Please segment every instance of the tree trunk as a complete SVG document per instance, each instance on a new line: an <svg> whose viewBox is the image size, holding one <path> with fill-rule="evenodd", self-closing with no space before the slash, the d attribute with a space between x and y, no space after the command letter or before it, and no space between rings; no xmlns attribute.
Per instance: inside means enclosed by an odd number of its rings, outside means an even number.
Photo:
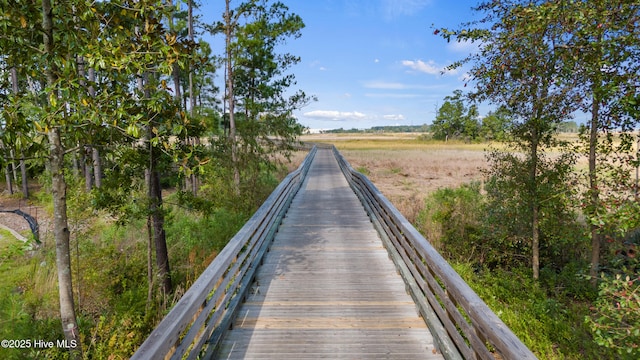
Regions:
<svg viewBox="0 0 640 360"><path fill-rule="evenodd" d="M18 184L17 172L18 169L15 162L16 157L15 155L15 151L13 148L10 150L11 162L12 171L13 179L14 183Z"/></svg>
<svg viewBox="0 0 640 360"><path fill-rule="evenodd" d="M172 76L174 85L174 97L177 104L182 105L182 98L180 82L180 68L178 62L173 64L172 72ZM173 5L173 0L167 0L166 5L172 8L170 13L168 17L169 26L169 30L172 32L175 32L173 18L174 14Z"/></svg>
<svg viewBox="0 0 640 360"><path fill-rule="evenodd" d="M49 164L52 180L52 191L54 211L53 228L56 246L56 262L58 277L58 284L60 307L60 314L64 336L71 351L71 358L80 359L82 355L80 340L74 305L70 257L69 232L66 199L66 184L64 176L64 158L65 150L61 142L60 129L56 126L50 126L48 135L49 145ZM44 53L50 57L53 52L53 14L50 0L42 0L43 32ZM49 95L50 99L57 97L57 93L52 89L57 79L53 68L54 64L50 62L45 69L47 84L51 91Z"/></svg>
<svg viewBox="0 0 640 360"><path fill-rule="evenodd" d="M189 107L191 118L195 118L196 100L194 89L193 69L190 68L188 82L189 80L189 97L190 103ZM190 41L194 41L193 11L193 0L188 0L188 37ZM194 174L190 174L190 179L191 191L195 197L198 191L198 177ZM193 146L199 145L199 141L198 138L193 138Z"/></svg>
<svg viewBox="0 0 640 360"><path fill-rule="evenodd" d="M84 146L84 155L85 161L82 165L85 169L84 173L85 175L85 188L86 192L90 192L93 186L93 168L91 162L91 153L92 151L90 146Z"/></svg>
<svg viewBox="0 0 640 360"><path fill-rule="evenodd" d="M158 270L158 276L161 282L161 289L163 294L169 294L172 290L172 282L170 272L168 252L166 241L166 234L164 228L164 216L162 206L162 198L159 172L155 169L150 170L150 186L149 193L151 204L150 203L151 222L153 233L154 243L156 251L156 262Z"/></svg>
<svg viewBox="0 0 640 360"><path fill-rule="evenodd" d="M190 69L189 74L189 88L190 108L190 112L192 117L195 115L196 99L194 91L193 71L194 70ZM193 0L188 0L188 36L189 40L193 42L194 40L193 14Z"/></svg>
<svg viewBox="0 0 640 360"><path fill-rule="evenodd" d="M11 168L9 164L7 164L5 168L5 178L7 189L10 195L13 195L13 188L11 174Z"/></svg>
<svg viewBox="0 0 640 360"><path fill-rule="evenodd" d="M529 176L530 178L532 209L532 266L533 277L536 281L539 277L540 260L539 250L540 246L539 241L540 230L539 215L540 206L537 191L537 176L538 154L538 141L536 136L532 142L531 153L531 160L532 162Z"/></svg>
<svg viewBox="0 0 640 360"><path fill-rule="evenodd" d="M94 179L96 188L100 188L102 184L101 182L102 178L102 174L101 161L100 154L99 150L95 147L92 147L92 153L93 167Z"/></svg>
<svg viewBox="0 0 640 360"><path fill-rule="evenodd" d="M152 303L153 298L154 281L153 272L153 233L151 221L151 217L150 214L147 218L146 227L147 225L147 235L148 239L147 246L147 276L148 284L147 301L147 305L146 307L148 311ZM149 182L149 175L148 171L145 171L145 178L147 181L147 185Z"/></svg>
<svg viewBox="0 0 640 360"><path fill-rule="evenodd" d="M229 139L233 172L234 191L238 196L240 192L240 177L238 160L236 139L235 108L235 100L233 78L231 39L233 34L233 26L230 9L230 0L225 0L226 9L225 13L226 37L225 41L226 43L226 77L227 97L229 112Z"/></svg>
<svg viewBox="0 0 640 360"><path fill-rule="evenodd" d="M100 188L102 184L102 171L100 153L98 149L94 145L92 148L93 171L94 177L94 181L96 188ZM90 97L95 98L96 94L94 85L96 78L95 69L89 68L87 72L88 74L88 82L89 80L88 92Z"/></svg>
<svg viewBox="0 0 640 360"><path fill-rule="evenodd" d="M29 195L27 174L26 163L24 159L24 153L21 149L21 158L20 163L21 177L22 183L21 181L23 195L24 199L28 199Z"/></svg>
<svg viewBox="0 0 640 360"><path fill-rule="evenodd" d="M19 165L21 174L21 181L23 196L26 200L29 197L28 184L26 165L24 158L24 150L20 148L20 161ZM18 78L17 69L13 66L10 71L11 77L12 87L12 91L15 96L17 96L19 91ZM20 133L17 134L20 135Z"/></svg>
<svg viewBox="0 0 640 360"><path fill-rule="evenodd" d="M600 120L600 105L601 97L599 92L602 87L601 68L597 66L594 70L592 81L592 106L590 126L588 170L589 184L590 202L591 216L595 216L598 208L600 206L599 189L597 171L597 161L598 131ZM592 223L590 227L592 249L591 253L590 276L592 285L596 286L599 266L601 242L601 238L598 227ZM604 35L602 29L599 29L598 37L595 44L596 58L602 60L602 43Z"/></svg>
<svg viewBox="0 0 640 360"><path fill-rule="evenodd" d="M79 352L79 336L75 313L73 293L72 279L70 255L70 235L68 226L66 196L66 183L64 177L64 149L61 143L60 130L56 127L51 128L48 136L50 151L50 168L52 179L52 192L54 208L54 234L56 246L56 261L58 276L58 281L61 319L65 338L70 346L76 344Z"/></svg>
<svg viewBox="0 0 640 360"><path fill-rule="evenodd" d="M164 229L164 216L162 206L162 196L160 184L160 175L156 167L158 160L154 147L151 141L153 134L150 126L147 130L147 139L149 148L148 179L147 177L150 221L153 234L153 241L156 251L156 264L158 268L158 276L161 280L161 289L164 295L169 294L172 290L172 283L170 273L168 251L166 243L166 235ZM138 80L138 86L146 98L150 98L150 91L147 86L147 74L143 74L143 78Z"/></svg>
<svg viewBox="0 0 640 360"><path fill-rule="evenodd" d="M11 171L11 162L7 161L5 167L5 179L6 183L7 191L10 195L13 195L13 185ZM5 155L5 160L10 160L11 154L9 150L0 139L0 148L2 151L4 157ZM5 130L0 123L0 129ZM12 76L15 69L16 68L12 68Z"/></svg>
<svg viewBox="0 0 640 360"><path fill-rule="evenodd" d="M597 172L597 159L596 154L598 142L599 107L600 100L596 94L595 86L594 84L592 111L590 127L588 171L589 175L590 206L594 214L599 205L599 194ZM599 267L601 241L598 227L593 224L590 225L591 241L591 261L589 274L591 279L591 283L596 285Z"/></svg>

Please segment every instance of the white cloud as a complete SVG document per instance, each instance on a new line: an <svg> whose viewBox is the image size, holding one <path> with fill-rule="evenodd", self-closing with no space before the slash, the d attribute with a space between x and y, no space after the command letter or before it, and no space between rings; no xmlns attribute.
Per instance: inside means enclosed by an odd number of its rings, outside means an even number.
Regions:
<svg viewBox="0 0 640 360"><path fill-rule="evenodd" d="M437 89L442 87L442 85L433 85L413 84L409 84L397 82L391 82L383 81L374 80L363 82L363 87L370 89L395 90L405 90L409 89L424 90L432 90Z"/></svg>
<svg viewBox="0 0 640 360"><path fill-rule="evenodd" d="M324 66L323 66L319 60L315 60L311 62L310 61L309 66L310 68L317 69L320 71L325 71L328 69Z"/></svg>
<svg viewBox="0 0 640 360"><path fill-rule="evenodd" d="M374 58L374 63L379 63L380 61L380 60L376 58L375 60Z"/></svg>
<svg viewBox="0 0 640 360"><path fill-rule="evenodd" d="M404 115L400 114L391 114L387 115L383 115L383 118L387 120L400 121L405 119Z"/></svg>
<svg viewBox="0 0 640 360"><path fill-rule="evenodd" d="M400 99L417 98L423 96L419 94L404 93L406 94L392 93L365 93L364 96L370 98L393 98Z"/></svg>
<svg viewBox="0 0 640 360"><path fill-rule="evenodd" d="M452 42L448 42L447 49L453 52L460 53L475 53L479 51L480 47L480 42L462 41L456 41Z"/></svg>
<svg viewBox="0 0 640 360"><path fill-rule="evenodd" d="M347 112L324 110L314 110L316 111L307 112L302 115L311 118L322 120L342 121L349 120L361 120L366 118L366 114L355 111L353 112Z"/></svg>
<svg viewBox="0 0 640 360"><path fill-rule="evenodd" d="M373 81L368 81L363 84L364 88L377 89L391 89L395 90L406 89L408 86L404 84L395 82Z"/></svg>
<svg viewBox="0 0 640 360"><path fill-rule="evenodd" d="M410 60L402 60L402 65L411 69L412 70L429 74L433 75L448 74L455 74L458 72L456 69L450 70L443 66L437 64L432 60L425 62L421 60L412 61Z"/></svg>
<svg viewBox="0 0 640 360"><path fill-rule="evenodd" d="M462 81L466 82L472 80L472 75L467 72L466 72L457 78L461 81Z"/></svg>
<svg viewBox="0 0 640 360"><path fill-rule="evenodd" d="M382 0L382 8L384 15L388 20L396 18L400 16L409 16L414 14L420 11L425 7L431 4L433 0Z"/></svg>

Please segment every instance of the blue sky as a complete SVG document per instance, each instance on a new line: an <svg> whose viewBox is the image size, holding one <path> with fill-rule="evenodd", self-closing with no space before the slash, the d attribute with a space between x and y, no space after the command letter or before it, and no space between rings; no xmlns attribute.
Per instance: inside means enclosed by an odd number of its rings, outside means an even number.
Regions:
<svg viewBox="0 0 640 360"><path fill-rule="evenodd" d="M296 75L297 87L318 98L317 102L312 103L295 114L301 124L312 129L361 128L383 125L418 125L431 123L445 96L452 94L455 89L463 89L466 75L464 69L441 74L444 67L466 56L474 47L470 44L448 42L433 34L434 27L456 27L461 23L471 20L474 15L471 9L477 1L453 0L284 0L291 11L301 16L306 25L301 38L289 40L282 50L300 56L301 62L289 70ZM209 22L221 19L224 1L218 0L202 6L203 21ZM223 52L215 40L212 44L215 53ZM232 7L238 5L238 1L232 1Z"/></svg>

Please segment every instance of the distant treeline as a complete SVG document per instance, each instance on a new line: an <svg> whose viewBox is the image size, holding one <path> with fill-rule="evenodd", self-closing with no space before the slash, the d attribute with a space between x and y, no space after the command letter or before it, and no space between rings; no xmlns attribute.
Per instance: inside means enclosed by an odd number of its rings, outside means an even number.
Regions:
<svg viewBox="0 0 640 360"><path fill-rule="evenodd" d="M341 128L337 129L325 130L319 131L322 133L329 133L333 134L344 133L426 133L431 132L431 125L423 124L421 125L405 125L383 126L376 126L366 129L359 129L355 128L347 129ZM565 133L577 133L579 130L579 125L574 121L564 121L558 127L558 132Z"/></svg>
<svg viewBox="0 0 640 360"><path fill-rule="evenodd" d="M421 125L406 125L384 126L375 126L368 129L359 129L355 128L347 129L342 128L336 129L326 130L322 130L321 133L420 133L429 132L430 126L426 124Z"/></svg>

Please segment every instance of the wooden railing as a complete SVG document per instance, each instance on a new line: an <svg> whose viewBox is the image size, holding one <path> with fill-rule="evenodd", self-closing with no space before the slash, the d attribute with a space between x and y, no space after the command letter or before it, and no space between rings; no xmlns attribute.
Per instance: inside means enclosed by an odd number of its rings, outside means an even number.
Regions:
<svg viewBox="0 0 640 360"><path fill-rule="evenodd" d="M229 242L176 304L130 359L194 359L202 357L207 358L215 349L232 320L239 305L245 296L266 251L293 198L299 189L307 173L316 151L315 146L297 170L287 176L243 227Z"/></svg>
<svg viewBox="0 0 640 360"><path fill-rule="evenodd" d="M334 146L334 152L342 170L353 189L360 199L381 236L390 254L407 285L410 293L417 305L422 316L428 324L440 350L447 359L536 359L534 355L488 307L451 267L433 247L398 211L382 194L368 178L354 170Z"/></svg>

